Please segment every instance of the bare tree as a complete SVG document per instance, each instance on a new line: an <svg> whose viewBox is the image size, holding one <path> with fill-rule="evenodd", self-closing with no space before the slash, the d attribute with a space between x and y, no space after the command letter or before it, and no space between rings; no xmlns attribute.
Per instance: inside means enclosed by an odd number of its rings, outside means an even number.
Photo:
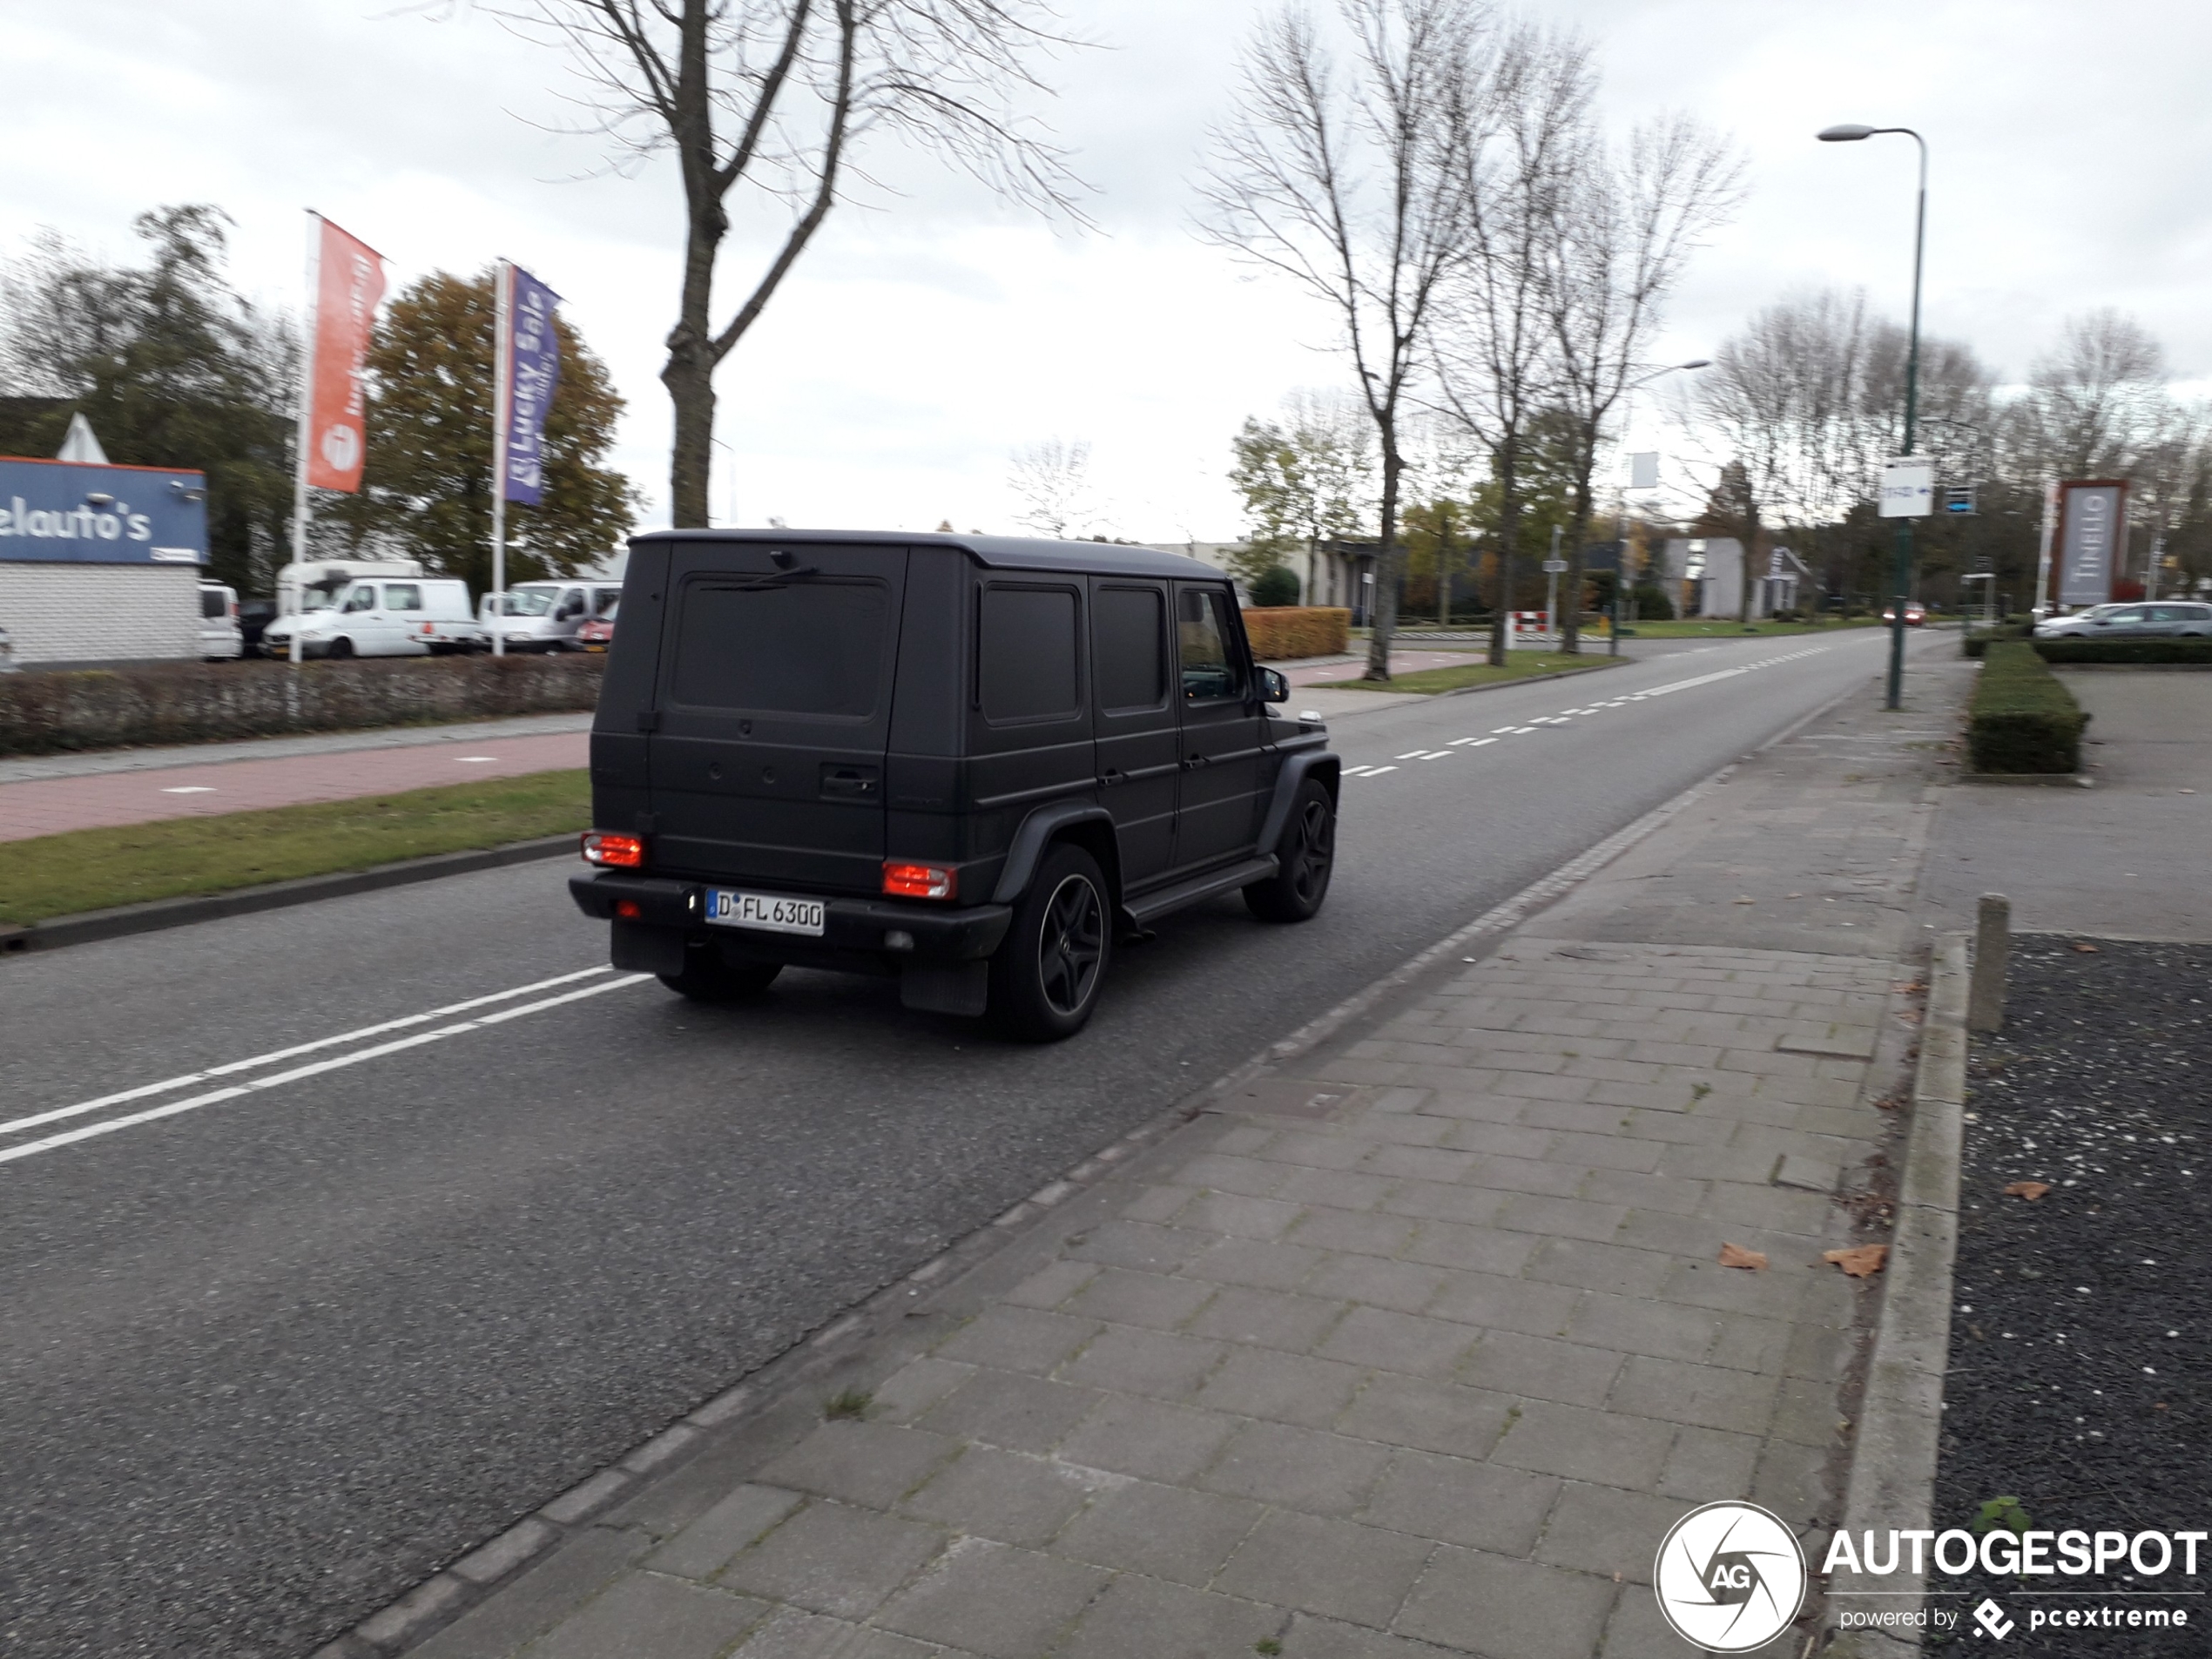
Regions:
<svg viewBox="0 0 2212 1659"><path fill-rule="evenodd" d="M1236 115L1215 137L1216 155L1203 185L1202 234L1263 267L1289 277L1332 309L1377 437L1381 477L1375 603L1366 678L1386 682L1402 555L1397 519L1405 458L1400 435L1412 388L1423 372L1426 337L1440 285L1467 255L1470 176L1466 152L1482 92L1490 12L1481 0L1339 0L1338 10L1349 42L1341 56L1320 41L1310 15L1289 9L1263 24L1244 57Z"/></svg>
<svg viewBox="0 0 2212 1659"><path fill-rule="evenodd" d="M1013 452L1008 487L1023 504L1016 521L1043 536L1067 538L1095 511L1089 488L1089 443L1086 441L1069 441L1055 436Z"/></svg>
<svg viewBox="0 0 2212 1659"><path fill-rule="evenodd" d="M2027 394L2013 407L2021 462L2062 479L2124 475L2146 448L2158 442L2172 415L2162 347L2134 319L2107 308L2068 319L2055 347L2032 366Z"/></svg>
<svg viewBox="0 0 2212 1659"><path fill-rule="evenodd" d="M1524 503L1522 470L1533 421L1558 398L1551 230L1563 212L1575 164L1583 153L1596 83L1585 43L1522 24L1507 36L1492 67L1488 121L1464 152L1471 232L1469 257L1453 266L1440 296L1435 339L1435 371L1440 407L1487 451L1497 494L1496 551L1499 594L1494 612L1489 661L1504 664Z"/></svg>
<svg viewBox="0 0 2212 1659"><path fill-rule="evenodd" d="M1704 236L1731 215L1742 199L1743 163L1727 143L1687 116L1674 115L1640 126L1617 156L1592 134L1573 164L1551 239L1553 325L1558 359L1557 402L1571 422L1575 441L1575 489L1570 522L1563 651L1579 651L1584 548L1594 515L1593 479L1609 421L1649 368L1642 361L1662 321L1663 302Z"/></svg>
<svg viewBox="0 0 2212 1659"><path fill-rule="evenodd" d="M488 7L526 34L568 48L597 125L630 158L673 151L685 196L685 243L678 310L662 374L674 409L671 509L677 526L706 525L715 401L713 373L755 322L838 201L860 179L853 152L863 138L881 132L935 154L1008 197L1045 211L1073 211L1075 185L1060 152L1041 139L1015 110L1023 92L1044 90L1035 63L1067 39L1053 32L1046 0L497 0ZM740 186L785 215L780 234L725 320L718 324L715 290L718 254L731 227L731 194Z"/></svg>

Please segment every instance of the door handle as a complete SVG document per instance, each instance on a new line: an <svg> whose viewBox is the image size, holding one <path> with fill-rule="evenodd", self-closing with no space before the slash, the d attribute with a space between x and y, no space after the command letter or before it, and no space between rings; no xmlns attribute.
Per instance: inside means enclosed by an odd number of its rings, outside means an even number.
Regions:
<svg viewBox="0 0 2212 1659"><path fill-rule="evenodd" d="M1128 775L1118 767L1109 767L1098 780L1102 786L1112 786L1129 782Z"/></svg>
<svg viewBox="0 0 2212 1659"><path fill-rule="evenodd" d="M819 781L820 792L825 796L864 799L874 797L878 788L880 775L875 769L849 766L824 766Z"/></svg>
<svg viewBox="0 0 2212 1659"><path fill-rule="evenodd" d="M1211 764L1211 757L1199 753L1194 753L1188 757L1184 764L1187 769L1197 769Z"/></svg>

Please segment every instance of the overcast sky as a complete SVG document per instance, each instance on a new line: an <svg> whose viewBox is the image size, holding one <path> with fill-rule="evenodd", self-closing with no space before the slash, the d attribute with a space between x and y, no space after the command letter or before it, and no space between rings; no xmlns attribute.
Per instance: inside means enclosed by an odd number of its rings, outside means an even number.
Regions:
<svg viewBox="0 0 2212 1659"><path fill-rule="evenodd" d="M1090 233L1040 225L940 172L880 157L906 196L839 212L721 375L714 517L810 526L1013 529L1008 453L1047 435L1089 441L1104 529L1141 539L1234 536L1238 510L1224 479L1232 432L1293 388L1341 383L1330 319L1274 280L1252 278L1190 233L1190 185L1255 17L1253 0L1062 0L1069 29L1100 44L1049 67L1060 97L1037 106L1095 190ZM1703 356L1755 307L1811 286L1865 285L1876 306L1902 317L1909 280L1913 145L1905 138L1821 146L1811 134L1837 120L1916 125L1933 148L1925 328L1966 341L2003 374L2020 374L2070 312L2111 305L2140 315L2190 380L2211 372L2212 103L2201 86L2212 51L2212 7L2178 0L1557 0L1537 11L1595 40L1615 119L1685 107L1735 137L1749 160L1751 193L1741 218L1698 257L1672 307L1663 357ZM8 93L0 102L0 253L42 225L117 257L135 258L130 220L154 204L212 201L235 218L234 276L255 297L296 306L302 284L302 208L316 207L389 256L392 285L511 256L550 282L631 403L617 460L648 493L647 523L665 523L667 403L656 375L674 302L681 216L669 169L609 177L600 139L557 133L567 83L560 58L462 4L439 17L377 0L0 0ZM757 240L725 250L725 293L761 252ZM1674 442L1647 423L1639 448Z"/></svg>

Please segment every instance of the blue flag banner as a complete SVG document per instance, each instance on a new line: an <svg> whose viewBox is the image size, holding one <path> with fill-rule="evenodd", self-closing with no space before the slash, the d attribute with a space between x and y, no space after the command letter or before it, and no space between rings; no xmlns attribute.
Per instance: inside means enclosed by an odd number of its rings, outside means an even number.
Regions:
<svg viewBox="0 0 2212 1659"><path fill-rule="evenodd" d="M505 500L534 506L541 503L543 486L544 424L559 380L559 353L552 314L561 297L520 267L510 267L508 416L502 494Z"/></svg>

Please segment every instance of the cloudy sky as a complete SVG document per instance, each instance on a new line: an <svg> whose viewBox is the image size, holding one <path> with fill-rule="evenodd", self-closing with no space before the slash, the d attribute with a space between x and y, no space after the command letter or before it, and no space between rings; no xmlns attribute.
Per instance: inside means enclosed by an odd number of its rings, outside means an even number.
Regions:
<svg viewBox="0 0 2212 1659"><path fill-rule="evenodd" d="M897 192L839 212L759 326L723 367L713 508L718 523L1012 529L1009 452L1049 435L1089 442L1104 529L1143 539L1233 536L1238 507L1224 481L1230 435L1293 388L1341 381L1329 319L1274 280L1253 278L1190 234L1191 184L1259 6L1254 0L1059 0L1070 31L1097 43L1048 67L1059 96L1036 105L1091 186L1092 231L1043 225L904 156L873 158ZM1583 29L1597 44L1615 119L1685 107L1733 136L1747 158L1751 193L1742 216L1698 258L1672 308L1665 357L1704 355L1753 308L1808 286L1864 285L1877 305L1902 315L1909 275L1913 147L1907 139L1821 146L1811 134L1837 120L1916 125L1933 146L1925 328L1967 341L2003 374L2020 374L2069 313L2106 305L2134 312L2165 340L2180 376L2211 376L2212 108L2200 84L2212 51L2212 7L2179 0L1555 0L1536 15ZM460 1L428 12L381 0L0 0L8 93L0 105L0 254L39 226L127 259L132 217L156 203L215 202L237 220L233 274L250 294L294 306L302 286L302 208L315 206L388 255L394 284L511 256L550 281L631 402L617 459L649 495L648 522L665 522L666 400L656 377L674 299L681 216L668 167L610 175L603 139L573 134L563 60ZM725 293L762 251L756 239L725 251ZM1679 445L1647 416L1637 447Z"/></svg>

